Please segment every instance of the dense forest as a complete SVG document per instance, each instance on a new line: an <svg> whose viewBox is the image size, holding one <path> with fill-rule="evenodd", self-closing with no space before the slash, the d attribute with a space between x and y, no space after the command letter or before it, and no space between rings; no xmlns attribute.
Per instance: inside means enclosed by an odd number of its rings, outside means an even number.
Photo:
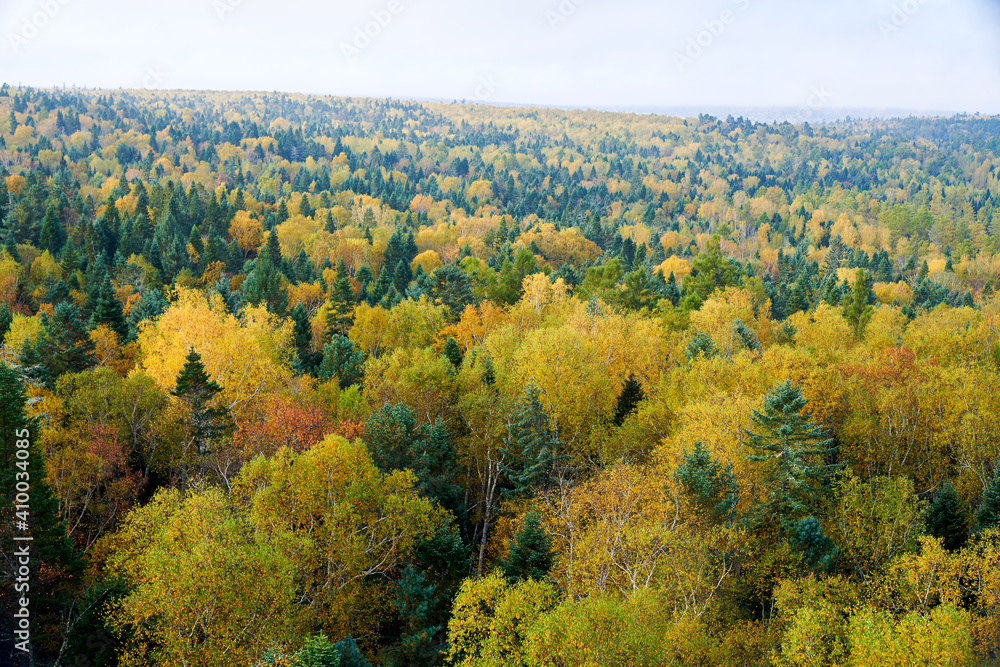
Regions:
<svg viewBox="0 0 1000 667"><path fill-rule="evenodd" d="M1000 296L1000 118L979 116L846 121L813 126L699 118L257 93L43 90L0 88L0 340L3 661L37 665L343 666L826 665L1000 665ZM30 593L14 593L21 571L12 544L31 533ZM14 616L30 597L30 657L18 648ZM30 478L30 512L16 495Z"/></svg>

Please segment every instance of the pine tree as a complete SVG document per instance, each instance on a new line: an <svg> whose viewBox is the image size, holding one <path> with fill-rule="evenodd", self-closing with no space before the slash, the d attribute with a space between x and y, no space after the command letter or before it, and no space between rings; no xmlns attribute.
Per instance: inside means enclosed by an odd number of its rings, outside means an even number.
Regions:
<svg viewBox="0 0 1000 667"><path fill-rule="evenodd" d="M745 430L748 445L759 453L749 456L751 461L763 464L763 478L767 496L759 510L764 521L776 521L780 527L789 526L819 509L829 491L828 485L839 466L826 461L836 453L834 442L823 427L815 423L809 414L803 412L808 402L802 395L800 388L788 380L776 385L764 399L762 411L753 410L751 419L757 428L757 432Z"/></svg>
<svg viewBox="0 0 1000 667"><path fill-rule="evenodd" d="M552 539L541 524L541 515L536 511L530 511L525 514L521 529L511 542L508 557L502 562L501 567L506 577L513 581L529 579L541 580L547 577L554 562L554 554L552 550Z"/></svg>
<svg viewBox="0 0 1000 667"><path fill-rule="evenodd" d="M81 372L93 365L94 344L91 340L88 332L82 321L79 307L70 302L62 302L56 306L52 316L43 313L41 320L43 330L34 346L34 360L40 367L34 378L53 389L57 378L63 374Z"/></svg>
<svg viewBox="0 0 1000 667"><path fill-rule="evenodd" d="M120 343L124 343L129 337L129 327L124 315L122 305L116 296L109 276L106 273L99 289L95 307L90 320L90 327L93 328L100 324L104 324L117 334Z"/></svg>
<svg viewBox="0 0 1000 667"><path fill-rule="evenodd" d="M0 303L0 343L1 343L9 330L13 320L13 316L6 303Z"/></svg>
<svg viewBox="0 0 1000 667"><path fill-rule="evenodd" d="M692 338L688 343L685 351L686 357L690 362L701 356L707 359L714 357L718 354L718 349L714 342L707 333L700 331L696 331Z"/></svg>
<svg viewBox="0 0 1000 667"><path fill-rule="evenodd" d="M450 361L453 366L457 369L461 367L464 356L456 340L451 335L446 340L442 354L446 358Z"/></svg>
<svg viewBox="0 0 1000 667"><path fill-rule="evenodd" d="M843 315L851 326L857 339L861 337L874 312L874 308L870 304L875 300L872 291L872 283L870 274L865 269L858 269L856 273L856 279L850 295L844 300Z"/></svg>
<svg viewBox="0 0 1000 667"><path fill-rule="evenodd" d="M342 335L334 334L324 347L322 360L319 370L319 376L321 380L326 381L334 377L338 378L341 389L345 389L360 382L363 376L362 366L364 361L363 353L354 344L350 339Z"/></svg>
<svg viewBox="0 0 1000 667"><path fill-rule="evenodd" d="M723 466L721 462L713 460L707 447L700 440L695 442L692 452L684 452L682 459L674 474L688 499L693 502L711 523L720 523L729 518L736 501L737 484L731 465Z"/></svg>
<svg viewBox="0 0 1000 667"><path fill-rule="evenodd" d="M402 403L394 405L386 403L379 409L373 412L365 423L365 440L369 447L374 464L384 472L407 469L412 470L418 478L418 491L424 496L438 501L444 508L452 510L457 517L465 514L461 502L461 489L455 482L455 470L451 436L441 419L431 424L426 423L417 425L413 410Z"/></svg>
<svg viewBox="0 0 1000 667"><path fill-rule="evenodd" d="M950 482L946 482L942 489L932 502L927 511L926 520L927 527L930 534L941 539L945 548L951 552L963 547L969 536L969 523L967 510Z"/></svg>
<svg viewBox="0 0 1000 667"><path fill-rule="evenodd" d="M644 391L641 383L631 374L623 384L616 401L615 411L612 418L612 423L616 426L620 427L628 416L635 412L639 404L645 397Z"/></svg>
<svg viewBox="0 0 1000 667"><path fill-rule="evenodd" d="M532 380L525 389L508 421L507 429L508 433L502 449L505 457L504 472L513 487L506 494L516 496L529 495L545 484L552 477L556 463L566 457L558 455L562 445L556 433L550 429L549 420L540 399L540 390Z"/></svg>
<svg viewBox="0 0 1000 667"><path fill-rule="evenodd" d="M992 527L1000 525L1000 468L998 468L993 477L986 486L984 492L982 501L976 515L976 519L979 530L985 530Z"/></svg>
<svg viewBox="0 0 1000 667"><path fill-rule="evenodd" d="M403 570L399 578L393 585L393 604L399 617L402 627L399 638L382 652L382 662L385 667L402 667L412 665L433 665L439 662L445 645L439 637L444 626L435 623L432 617L436 615L437 587L426 582L425 575L409 564Z"/></svg>
<svg viewBox="0 0 1000 667"><path fill-rule="evenodd" d="M666 287L664 290L665 297L671 302L672 306L676 307L681 297L681 293L677 285L676 278L672 270L666 282Z"/></svg>
<svg viewBox="0 0 1000 667"><path fill-rule="evenodd" d="M190 348L185 364L177 378L175 389L169 392L186 404L192 441L198 453L203 454L209 452L212 441L228 433L232 428L232 420L228 409L224 406L213 407L211 404L221 389L217 383L211 380L194 348Z"/></svg>
<svg viewBox="0 0 1000 667"><path fill-rule="evenodd" d="M756 334L750 329L740 320L736 320L733 324L733 330L737 339L743 347L752 352L758 351L760 346Z"/></svg>

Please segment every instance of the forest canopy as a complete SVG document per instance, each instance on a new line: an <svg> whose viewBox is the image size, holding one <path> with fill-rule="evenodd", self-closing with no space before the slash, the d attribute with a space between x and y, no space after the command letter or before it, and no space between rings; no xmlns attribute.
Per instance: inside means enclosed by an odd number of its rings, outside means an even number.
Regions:
<svg viewBox="0 0 1000 667"><path fill-rule="evenodd" d="M35 665L151 665L647 665L994 664L1000 640L1000 220L1000 118L851 119L813 126L720 119L259 93L50 90L3 85L0 89L0 466L7 519L14 513L20 429L31 432L32 637ZM4 547L3 652L12 653L15 563ZM12 520L4 520L1 539L12 544Z"/></svg>

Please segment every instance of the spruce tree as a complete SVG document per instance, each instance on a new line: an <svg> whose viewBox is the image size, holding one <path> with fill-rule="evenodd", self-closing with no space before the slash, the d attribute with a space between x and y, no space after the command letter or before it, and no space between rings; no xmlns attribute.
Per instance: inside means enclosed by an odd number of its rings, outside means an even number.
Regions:
<svg viewBox="0 0 1000 667"><path fill-rule="evenodd" d="M865 269L857 269L855 282L850 294L844 300L843 315L850 325L856 337L860 339L866 326L875 311L871 303L875 300L872 291L872 283L871 276Z"/></svg>
<svg viewBox="0 0 1000 667"><path fill-rule="evenodd" d="M75 373L83 371L93 365L94 344L91 340L87 329L83 324L79 307L70 302L62 302L56 306L53 315L42 314L42 331L35 344L33 359L40 367L34 378L50 388L54 388L57 378L65 373Z"/></svg>
<svg viewBox="0 0 1000 667"><path fill-rule="evenodd" d="M556 463L565 457L559 454L562 445L556 433L550 429L549 419L540 400L540 390L532 380L526 387L509 418L507 428L508 434L502 449L505 456L504 472L513 487L507 491L507 495L520 496L529 495L548 482L553 476Z"/></svg>
<svg viewBox="0 0 1000 667"><path fill-rule="evenodd" d="M129 327L124 315L122 305L116 296L109 276L106 273L99 289L97 298L90 322L90 327L93 328L100 324L106 325L119 336L119 343L124 343L129 337Z"/></svg>
<svg viewBox="0 0 1000 667"><path fill-rule="evenodd" d="M615 409L612 419L612 423L616 426L620 427L628 416L635 412L639 404L645 397L644 391L641 383L631 374L625 381L617 398Z"/></svg>
<svg viewBox="0 0 1000 667"><path fill-rule="evenodd" d="M363 354L348 337L334 334L324 347L322 360L319 370L319 376L321 380L326 381L334 377L338 378L341 389L345 389L360 382L363 376L362 366L364 361Z"/></svg>
<svg viewBox="0 0 1000 667"><path fill-rule="evenodd" d="M982 501L976 515L976 519L979 530L985 530L992 527L1000 525L1000 468L998 468L985 488Z"/></svg>
<svg viewBox="0 0 1000 667"><path fill-rule="evenodd" d="M695 442L692 452L685 452L674 474L676 479L680 483L685 495L711 523L720 523L729 518L736 501L737 484L731 465L723 466L721 462L713 460L707 447L700 440Z"/></svg>
<svg viewBox="0 0 1000 667"><path fill-rule="evenodd" d="M456 369L460 368L464 357L459 345L455 339L451 335L446 340L442 354Z"/></svg>
<svg viewBox="0 0 1000 667"><path fill-rule="evenodd" d="M503 560L501 567L506 577L513 581L528 579L540 580L546 578L554 562L554 554L552 550L552 539L541 524L541 515L536 511L530 511L525 514L521 529L511 542L508 556Z"/></svg>
<svg viewBox="0 0 1000 667"><path fill-rule="evenodd" d="M194 348L190 348L185 364L177 378L175 389L169 393L184 402L187 408L191 440L199 454L208 453L213 440L226 434L232 429L232 420L228 409L224 406L213 406L212 402L221 390L220 386L210 378Z"/></svg>
<svg viewBox="0 0 1000 667"><path fill-rule="evenodd" d="M762 463L764 483L767 495L759 512L764 521L777 523L782 529L819 510L829 490L829 484L839 465L827 462L835 455L837 449L833 440L822 426L818 425L804 409L808 402L802 395L800 388L788 380L777 384L765 398L761 412L753 409L751 419L757 432L745 430L748 445L759 453L750 456L750 461Z"/></svg>
<svg viewBox="0 0 1000 667"><path fill-rule="evenodd" d="M927 527L930 534L941 539L945 549L952 551L959 549L966 543L969 535L969 522L966 508L950 482L946 482L944 486L932 502L927 511L926 520Z"/></svg>
<svg viewBox="0 0 1000 667"><path fill-rule="evenodd" d="M0 303L0 343L1 343L9 330L13 320L13 316L6 303Z"/></svg>

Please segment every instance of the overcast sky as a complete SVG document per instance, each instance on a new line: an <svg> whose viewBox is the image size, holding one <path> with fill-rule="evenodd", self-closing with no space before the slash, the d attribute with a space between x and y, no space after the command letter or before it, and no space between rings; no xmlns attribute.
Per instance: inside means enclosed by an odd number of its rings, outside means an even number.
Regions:
<svg viewBox="0 0 1000 667"><path fill-rule="evenodd" d="M853 107L1000 113L1000 0L524 0L325 0L0 0L0 79L12 83L119 88L270 90L338 95L609 107L781 106L824 109Z"/></svg>

